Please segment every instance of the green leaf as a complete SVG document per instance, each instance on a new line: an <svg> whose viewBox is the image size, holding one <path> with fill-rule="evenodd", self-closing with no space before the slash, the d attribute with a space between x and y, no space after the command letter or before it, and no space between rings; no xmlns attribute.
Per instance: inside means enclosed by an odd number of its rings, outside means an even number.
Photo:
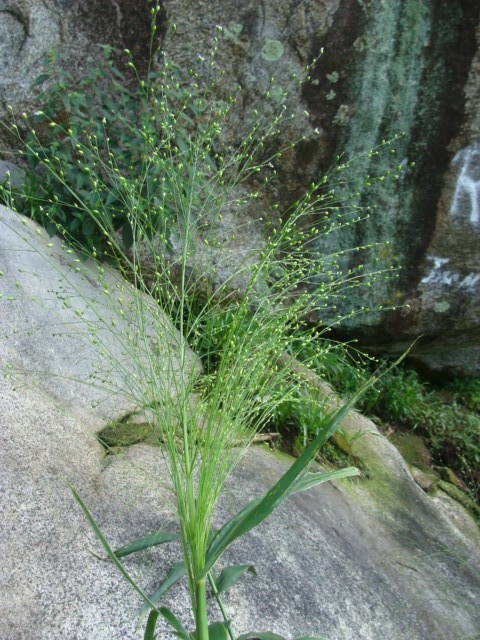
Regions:
<svg viewBox="0 0 480 640"><path fill-rule="evenodd" d="M228 640L229 637L228 630L224 623L220 622L216 622L208 625L209 636L209 640ZM192 639L197 640L198 636L197 631L191 635Z"/></svg>
<svg viewBox="0 0 480 640"><path fill-rule="evenodd" d="M373 380L369 380L334 414L325 420L322 428L312 442L307 446L302 454L270 490L262 497L256 499L247 505L215 534L208 548L205 566L198 578L205 576L210 570L218 559L234 540L248 532L268 517L290 494L294 484L314 458L320 448L324 443L338 428L342 420L365 391L373 384Z"/></svg>
<svg viewBox="0 0 480 640"><path fill-rule="evenodd" d="M245 572L249 572L254 575L258 575L253 565L233 565L222 570L219 576L215 579L215 583L218 593L224 592L233 586Z"/></svg>
<svg viewBox="0 0 480 640"><path fill-rule="evenodd" d="M44 83L44 82L50 78L49 74L43 73L36 78L32 86L37 86Z"/></svg>
<svg viewBox="0 0 480 640"><path fill-rule="evenodd" d="M119 195L117 191L113 190L109 190L108 193L105 203L107 206L112 204L118 201L119 199Z"/></svg>
<svg viewBox="0 0 480 640"><path fill-rule="evenodd" d="M131 224L127 221L123 224L122 231L122 240L124 244L127 249L131 247L133 243L133 233Z"/></svg>
<svg viewBox="0 0 480 640"><path fill-rule="evenodd" d="M154 631L155 631L156 623L158 618L159 612L155 610L152 610L149 615L146 627L145 629L144 640L155 640Z"/></svg>
<svg viewBox="0 0 480 640"><path fill-rule="evenodd" d="M70 484L66 483L66 484L84 513L90 525L98 539L104 548L107 554L124 578L131 584L134 589L143 599L148 607L153 609L157 609L154 603L141 589L124 568L120 562L104 537L90 512L77 493Z"/></svg>
<svg viewBox="0 0 480 640"><path fill-rule="evenodd" d="M89 218L85 218L82 223L82 233L84 237L90 237L95 234L96 230L97 232L97 227L95 223Z"/></svg>
<svg viewBox="0 0 480 640"><path fill-rule="evenodd" d="M174 137L176 145L182 153L188 153L189 149L188 138L188 133L182 128L180 128L178 133Z"/></svg>
<svg viewBox="0 0 480 640"><path fill-rule="evenodd" d="M211 623L208 627L209 633L209 640L228 640L228 631L225 625L221 622Z"/></svg>
<svg viewBox="0 0 480 640"><path fill-rule="evenodd" d="M183 626L179 620L171 610L166 607L161 607L159 610L162 615L170 624L175 631L175 635L176 635L184 640L191 640L190 636Z"/></svg>
<svg viewBox="0 0 480 640"><path fill-rule="evenodd" d="M250 633L243 634L237 637L237 640L285 640L285 638L279 635L272 632L248 632Z"/></svg>
<svg viewBox="0 0 480 640"><path fill-rule="evenodd" d="M180 539L179 534L159 531L157 531L143 538L134 541L114 551L116 557L119 558L162 544Z"/></svg>
<svg viewBox="0 0 480 640"><path fill-rule="evenodd" d="M348 477L356 476L360 475L360 471L353 467L349 467L342 469L328 472L306 473L298 478L291 487L288 494L289 495L303 491L322 483L336 480Z"/></svg>
<svg viewBox="0 0 480 640"><path fill-rule="evenodd" d="M114 76L115 75L118 78L123 81L125 81L125 76L115 67L111 67L110 70Z"/></svg>
<svg viewBox="0 0 480 640"><path fill-rule="evenodd" d="M167 574L165 579L161 585L149 599L150 602L156 604L165 593L185 575L185 565L183 561L177 563L171 567ZM149 608L146 604L139 612L139 617L145 615Z"/></svg>

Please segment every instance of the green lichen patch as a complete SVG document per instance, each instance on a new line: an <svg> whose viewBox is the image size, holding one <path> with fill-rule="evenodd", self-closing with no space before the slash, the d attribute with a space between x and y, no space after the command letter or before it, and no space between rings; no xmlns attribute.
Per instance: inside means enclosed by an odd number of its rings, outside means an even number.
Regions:
<svg viewBox="0 0 480 640"><path fill-rule="evenodd" d="M446 301L439 301L441 302L437 302L434 306L434 311L437 313L443 313L449 310L450 308L450 304Z"/></svg>
<svg viewBox="0 0 480 640"><path fill-rule="evenodd" d="M437 467L436 469L438 470L442 479L443 480L455 486L460 489L464 489L464 485L458 477L453 470L448 467Z"/></svg>
<svg viewBox="0 0 480 640"><path fill-rule="evenodd" d="M472 513L476 515L476 516L480 516L480 508L475 501L474 501L463 491L457 487L453 484L444 480L440 480L438 483L438 488L442 490L446 493L452 498L461 504Z"/></svg>
<svg viewBox="0 0 480 640"><path fill-rule="evenodd" d="M146 440L152 432L152 428L150 424L146 423L141 423L131 422L127 421L113 421L97 433L97 438L104 447L109 450L114 447L126 447Z"/></svg>
<svg viewBox="0 0 480 640"><path fill-rule="evenodd" d="M338 82L339 78L339 74L337 71L333 71L332 73L326 75L327 79L332 83L334 84Z"/></svg>
<svg viewBox="0 0 480 640"><path fill-rule="evenodd" d="M423 438L415 434L409 433L395 433L391 440L395 445L407 463L423 470L429 468L431 465L431 456L424 442Z"/></svg>
<svg viewBox="0 0 480 640"><path fill-rule="evenodd" d="M339 106L336 114L333 119L333 123L340 126L344 126L348 124L350 119L350 106L343 104Z"/></svg>
<svg viewBox="0 0 480 640"><path fill-rule="evenodd" d="M261 51L261 55L263 59L270 62L274 62L280 59L284 52L284 48L282 43L278 40L272 39L268 39L265 43Z"/></svg>

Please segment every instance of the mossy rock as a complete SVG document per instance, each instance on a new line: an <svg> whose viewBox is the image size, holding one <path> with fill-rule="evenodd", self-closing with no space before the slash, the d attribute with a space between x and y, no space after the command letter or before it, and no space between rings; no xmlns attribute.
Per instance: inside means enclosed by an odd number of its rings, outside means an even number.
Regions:
<svg viewBox="0 0 480 640"><path fill-rule="evenodd" d="M442 480L455 486L461 490L464 488L464 484L462 482L454 472L453 470L448 467L437 467L436 469L440 474Z"/></svg>
<svg viewBox="0 0 480 640"><path fill-rule="evenodd" d="M438 484L438 488L442 490L462 505L471 512L477 516L480 516L480 506L473 500L463 491L453 484L444 480L439 480Z"/></svg>
<svg viewBox="0 0 480 640"><path fill-rule="evenodd" d="M125 421L116 421L110 423L96 434L103 447L110 449L113 447L123 447L135 444L146 440L153 430L149 423L140 423Z"/></svg>
<svg viewBox="0 0 480 640"><path fill-rule="evenodd" d="M397 448L406 462L411 465L423 470L428 469L431 465L431 456L422 438L417 435L409 433L397 433L392 436L391 441Z"/></svg>
<svg viewBox="0 0 480 640"><path fill-rule="evenodd" d="M429 493L433 491L437 488L439 480L439 476L435 472L427 471L411 466L410 469L413 477L417 485L421 487L425 492Z"/></svg>

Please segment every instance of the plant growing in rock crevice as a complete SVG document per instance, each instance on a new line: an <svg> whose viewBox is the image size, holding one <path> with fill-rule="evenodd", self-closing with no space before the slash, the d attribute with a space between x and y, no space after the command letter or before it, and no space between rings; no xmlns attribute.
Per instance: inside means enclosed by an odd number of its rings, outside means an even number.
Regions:
<svg viewBox="0 0 480 640"><path fill-rule="evenodd" d="M235 540L259 524L290 495L325 481L357 474L356 469L313 473L306 471L317 452L370 382L365 383L336 414L323 416L312 439L296 462L265 496L257 498L215 532L212 527L214 511L224 482L256 433L288 397L297 402L299 388L309 395L308 383L296 378L285 355L318 354L318 338L330 325L307 330L305 320L318 306L334 312L336 299L363 279L361 267L344 272L338 267L339 254L322 256L309 251L312 240L352 223L351 217L332 219L328 213L340 207L327 180L322 178L271 227L266 238L249 252L235 254L235 240L221 227L223 216L254 200L268 177L258 180L263 171L272 172L277 154L264 158L261 151L289 115L281 111L266 126L256 122L247 137L234 148L222 145L221 133L236 98L209 107L197 74L193 69L180 81L177 68L166 60L163 67L138 84L142 109L132 111L139 120L131 122L119 113L120 130L132 133L136 157L125 162L110 146L106 115L89 130L73 129L47 111L38 112L36 119L62 143L45 146L38 128L31 126L25 148L43 177L57 185L62 196L27 194L44 220L78 248L78 231L87 236L96 231L81 251L94 259L106 258L115 262L130 282L128 303L118 288L109 286L98 266L98 282L118 317L129 317L129 329L121 336L123 348L121 355L102 350L100 331L119 331L113 318L90 317L88 299L77 310L78 321L84 323L113 370L122 373L124 357L135 360L139 374L128 385L135 404L149 409L153 431L163 444L179 515L179 535L155 532L114 552L77 493L71 490L111 560L144 600L149 615L144 638L154 639L157 620L161 616L181 639L235 638L231 622L227 617L220 597L249 567L229 567L216 576L215 563ZM181 544L183 560L172 568L155 594L148 596L126 571L119 559L141 549L176 540ZM190 635L173 613L157 603L168 589L186 575L196 628ZM206 601L207 581L219 605L223 620L211 624ZM26 196L6 188L3 196L13 206ZM203 373L199 371L190 349L206 354ZM253 632L237 638L273 638L271 634ZM73 151L66 156L58 151L66 143ZM222 267L233 260L235 268L225 273ZM363 212L355 209L353 221L362 220ZM214 66L215 47L208 65ZM309 404L319 404L310 393Z"/></svg>

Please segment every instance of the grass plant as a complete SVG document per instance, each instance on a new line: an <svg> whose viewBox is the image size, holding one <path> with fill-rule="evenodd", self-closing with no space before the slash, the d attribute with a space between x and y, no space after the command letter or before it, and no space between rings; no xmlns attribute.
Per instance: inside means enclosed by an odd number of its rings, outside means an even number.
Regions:
<svg viewBox="0 0 480 640"><path fill-rule="evenodd" d="M357 406L366 415L374 414L387 427L402 431L414 431L423 437L434 459L435 465L450 467L457 473L473 498L478 502L480 498L480 407L479 400L480 380L473 378L454 378L441 383L437 380L426 380L414 369L403 366L390 368L364 393ZM329 383L340 395L348 397L370 378L373 370L385 368L387 362L377 358L369 357L348 345L326 341L323 350L316 344L317 354L310 353L310 366ZM305 440L305 434L314 435L318 420L315 414L319 409L309 410L307 405L299 407L288 399L279 409L275 418L277 428L283 423L289 423L296 439L298 431Z"/></svg>
<svg viewBox="0 0 480 640"><path fill-rule="evenodd" d="M283 353L310 363L324 348L319 338L330 329L331 321L308 328L306 318L320 306L328 317L335 317L336 300L361 283L365 271L359 267L343 270L338 265L345 252L326 256L311 252L312 240L364 219L360 208L341 212L333 184L322 176L304 196L274 219L259 246L235 252L235 240L222 224L225 214L233 215L257 197L275 175L275 165L282 152L266 153L283 123L293 116L282 109L266 123L256 122L247 136L235 146L222 143L222 131L237 100L236 96L211 104L203 87L215 91L215 82L208 75L216 65L214 44L211 58L205 62L208 81L193 69L184 78L168 59L135 87L137 102L116 113L99 94L89 99L67 91L70 112L52 102L35 116L36 124L23 117L25 153L33 170L22 192L5 185L2 198L13 208L27 209L51 231L57 232L86 259L114 262L130 284L128 299L104 280L102 264L97 265L98 281L119 318L128 317L128 328L122 336L122 355L102 352L113 370L123 372L125 358L134 359L138 373L127 390L136 405L150 410L153 431L162 444L177 505L179 527L177 536L157 531L114 551L75 489L70 489L112 562L142 598L149 614L144 639L153 640L158 617L165 619L176 636L186 640L235 639L232 622L226 616L220 595L240 578L250 565L230 567L217 576L214 565L233 542L266 519L288 496L321 483L358 474L355 468L313 473L307 469L321 447L371 382L367 379L335 415L327 415L307 384L296 378ZM316 416L316 431L305 436L302 454L269 492L243 507L236 516L215 531L212 525L216 505L225 481L253 438L289 398ZM146 594L125 570L120 558L153 546L179 542L184 560L172 567L154 595ZM170 587L186 575L196 630L188 632L172 611L157 604ZM100 331L119 332L122 325L97 313L92 320L90 300L76 313L101 352ZM207 606L207 584L218 602L222 620L212 622ZM236 638L278 639L274 634L252 631ZM23 139L21 124L12 123L11 132ZM202 368L191 352L202 355ZM87 116L93 125L81 127Z"/></svg>

